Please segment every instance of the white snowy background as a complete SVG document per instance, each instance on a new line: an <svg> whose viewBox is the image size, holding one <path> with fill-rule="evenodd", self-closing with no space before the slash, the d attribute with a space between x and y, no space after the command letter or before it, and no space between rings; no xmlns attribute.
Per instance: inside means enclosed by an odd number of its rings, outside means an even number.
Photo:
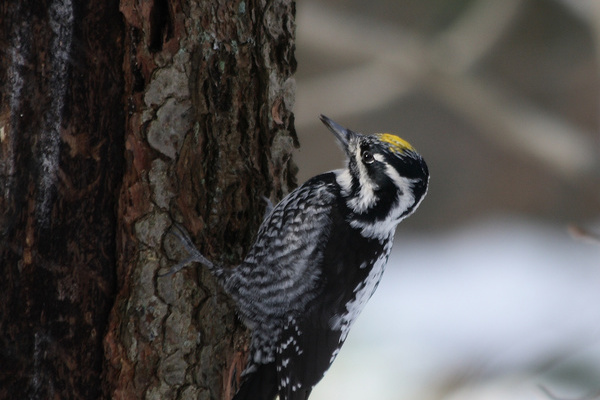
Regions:
<svg viewBox="0 0 600 400"><path fill-rule="evenodd" d="M600 392L600 246L574 240L563 227L543 225L504 216L499 217L447 232L419 237L403 235L401 228L385 274L380 286L351 332L345 346L323 381L314 391L313 399L371 399L390 400L407 399L516 400L548 399L547 391L561 399L581 399Z"/></svg>

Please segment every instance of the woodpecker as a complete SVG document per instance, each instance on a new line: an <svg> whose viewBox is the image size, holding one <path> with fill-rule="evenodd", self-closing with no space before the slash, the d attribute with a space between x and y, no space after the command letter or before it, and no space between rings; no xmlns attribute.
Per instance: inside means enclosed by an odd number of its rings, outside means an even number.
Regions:
<svg viewBox="0 0 600 400"><path fill-rule="evenodd" d="M236 304L240 317L252 332L249 359L242 375L242 383L233 400L273 400L278 394L280 400L305 400L335 359L353 323L378 286L391 250L396 226L415 211L427 192L429 175L425 161L408 142L390 133L364 135L347 129L322 115L321 120L335 135L346 156L345 168L324 173L314 177L290 193L274 207L270 207L258 231L255 242L242 263L234 269L215 265L202 255L183 228L175 232L191 256L163 275L170 275L193 261L207 266Z"/></svg>

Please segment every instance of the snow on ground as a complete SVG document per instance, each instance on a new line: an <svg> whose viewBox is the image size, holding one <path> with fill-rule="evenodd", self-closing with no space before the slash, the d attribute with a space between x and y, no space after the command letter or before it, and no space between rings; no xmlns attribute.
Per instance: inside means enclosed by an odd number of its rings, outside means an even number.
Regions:
<svg viewBox="0 0 600 400"><path fill-rule="evenodd" d="M564 228L502 217L440 234L415 237L402 236L401 227L382 283L351 331L345 346L325 378L314 390L312 400L355 399L403 400L438 399L489 400L548 399L552 396L563 398L581 398L600 388L600 246L573 240Z"/></svg>

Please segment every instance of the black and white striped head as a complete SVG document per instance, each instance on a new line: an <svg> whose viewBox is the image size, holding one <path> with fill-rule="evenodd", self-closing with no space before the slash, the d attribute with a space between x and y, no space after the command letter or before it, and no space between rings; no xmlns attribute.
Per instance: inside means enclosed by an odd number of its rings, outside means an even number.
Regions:
<svg viewBox="0 0 600 400"><path fill-rule="evenodd" d="M320 116L323 123L334 133L345 152L347 157L346 168L337 172L337 179L348 207L353 214L350 221L353 226L362 229L364 236L381 238L393 231L400 221L415 211L427 192L429 176L427 165L423 159L410 144L396 135L387 133L367 135L354 132L338 124L325 116Z"/></svg>

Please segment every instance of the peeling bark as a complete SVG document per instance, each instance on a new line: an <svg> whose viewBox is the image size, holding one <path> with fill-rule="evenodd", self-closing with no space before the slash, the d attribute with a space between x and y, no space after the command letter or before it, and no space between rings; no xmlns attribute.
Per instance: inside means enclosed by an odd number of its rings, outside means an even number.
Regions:
<svg viewBox="0 0 600 400"><path fill-rule="evenodd" d="M126 24L125 92L130 111L127 119L126 152L127 164L120 197L119 221L120 233L118 274L119 290L105 343L107 362L106 390L112 398L209 399L228 399L235 391L246 360L247 333L235 315L234 306L205 269L192 267L172 277L157 278L157 274L185 256L168 230L174 221L182 223L195 238L200 249L211 260L233 266L241 261L261 221L265 206L262 195L277 200L296 184L290 153L297 144L291 110L294 93L294 4L290 1L268 2L190 2L182 0L145 2L121 1L121 8Z"/></svg>

